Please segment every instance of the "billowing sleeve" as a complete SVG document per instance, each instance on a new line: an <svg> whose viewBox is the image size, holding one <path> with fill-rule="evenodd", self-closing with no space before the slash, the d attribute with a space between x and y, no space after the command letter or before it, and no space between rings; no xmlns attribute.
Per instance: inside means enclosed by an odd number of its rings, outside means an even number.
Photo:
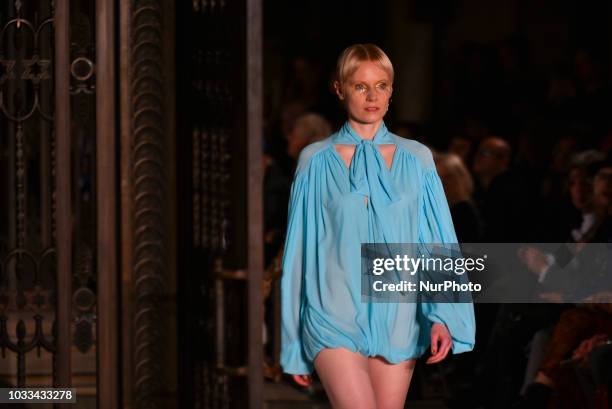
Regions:
<svg viewBox="0 0 612 409"><path fill-rule="evenodd" d="M423 180L422 201L420 205L419 224L419 241L426 245L435 243L446 244L458 243L450 212L441 181L431 160L431 165L423 169ZM420 304L424 317L431 323L437 322L445 324L449 331L453 342L452 348L454 354L471 351L475 343L475 321L473 304L469 302L444 303L432 302L424 303Z"/></svg>
<svg viewBox="0 0 612 409"><path fill-rule="evenodd" d="M306 173L298 171L295 176L291 187L288 214L288 224L282 261L281 292L281 352L280 361L284 372L291 374L310 374L313 370L312 364L305 357L302 342L301 332L302 314L302 305L304 286L304 257L306 228L308 179Z"/></svg>

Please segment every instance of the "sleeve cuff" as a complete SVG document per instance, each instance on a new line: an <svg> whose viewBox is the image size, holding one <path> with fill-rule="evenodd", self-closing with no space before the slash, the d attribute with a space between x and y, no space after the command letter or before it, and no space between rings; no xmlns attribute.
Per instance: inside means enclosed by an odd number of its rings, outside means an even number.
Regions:
<svg viewBox="0 0 612 409"><path fill-rule="evenodd" d="M467 335L459 337L464 339L457 339L453 334L457 335L462 333L460 327L454 326L454 328L450 328L441 318L432 313L428 318L432 324L437 323L442 324L446 326L451 336L452 342L452 350L453 354L456 354L473 351L475 344L475 340L472 332L472 336Z"/></svg>
<svg viewBox="0 0 612 409"><path fill-rule="evenodd" d="M452 344L452 348L453 354L458 354L471 351L475 348L473 343L467 343L459 341L453 340Z"/></svg>
<svg viewBox="0 0 612 409"><path fill-rule="evenodd" d="M311 374L314 369L313 364L306 359L302 350L300 342L297 342L290 345L282 347L280 363L284 373L296 375L302 375Z"/></svg>

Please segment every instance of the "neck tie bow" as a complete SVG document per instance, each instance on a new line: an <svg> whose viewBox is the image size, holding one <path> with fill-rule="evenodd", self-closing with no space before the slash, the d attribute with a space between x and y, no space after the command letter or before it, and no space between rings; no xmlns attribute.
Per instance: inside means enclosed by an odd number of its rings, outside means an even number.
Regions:
<svg viewBox="0 0 612 409"><path fill-rule="evenodd" d="M393 185L388 168L382 155L376 145L394 143L384 123L382 123L372 140L362 138L355 132L347 121L336 135L333 142L340 144L355 144L355 151L349 169L351 192L366 196L374 208L382 204L387 205L400 199Z"/></svg>

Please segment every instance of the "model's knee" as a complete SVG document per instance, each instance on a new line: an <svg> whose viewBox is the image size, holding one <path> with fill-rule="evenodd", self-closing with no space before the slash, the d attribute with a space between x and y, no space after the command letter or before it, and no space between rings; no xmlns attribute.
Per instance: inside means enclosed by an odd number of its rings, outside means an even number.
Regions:
<svg viewBox="0 0 612 409"><path fill-rule="evenodd" d="M407 394L402 391L390 391L386 392L382 391L376 391L376 405L377 409L403 409L405 405L405 402Z"/></svg>

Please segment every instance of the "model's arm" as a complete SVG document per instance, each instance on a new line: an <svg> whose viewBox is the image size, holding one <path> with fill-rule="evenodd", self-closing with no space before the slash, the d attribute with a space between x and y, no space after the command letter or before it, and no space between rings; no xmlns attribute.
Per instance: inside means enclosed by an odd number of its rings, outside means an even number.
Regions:
<svg viewBox="0 0 612 409"><path fill-rule="evenodd" d="M419 241L427 245L435 243L449 244L458 243L450 212L441 181L436 171L432 161L423 169L423 187L419 218ZM473 303L435 303L421 303L422 312L430 323L440 323L446 325L452 338L452 349L455 354L472 350L475 342L475 324Z"/></svg>
<svg viewBox="0 0 612 409"><path fill-rule="evenodd" d="M285 373L294 374L310 374L313 369L311 364L304 358L301 335L301 326L303 290L304 272L304 245L307 241L305 236L307 232L306 225L306 203L308 182L305 174L297 173L292 185L289 202L288 225L282 261L281 296L281 365Z"/></svg>

